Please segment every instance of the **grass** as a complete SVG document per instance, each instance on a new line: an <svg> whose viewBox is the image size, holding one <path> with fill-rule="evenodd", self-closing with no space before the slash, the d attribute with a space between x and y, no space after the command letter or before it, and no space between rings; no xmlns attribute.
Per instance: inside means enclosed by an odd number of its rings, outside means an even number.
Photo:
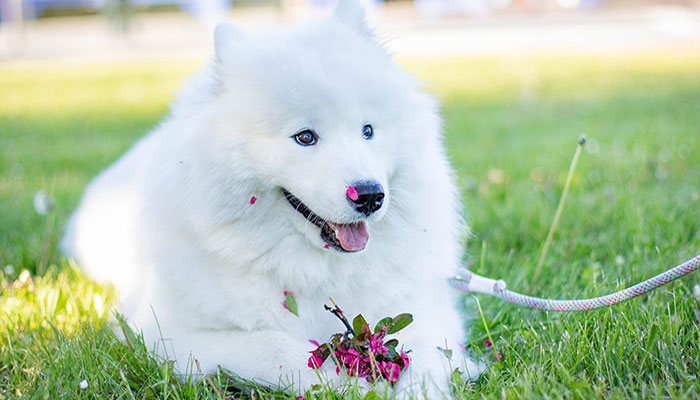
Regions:
<svg viewBox="0 0 700 400"><path fill-rule="evenodd" d="M688 259L700 249L700 55L657 53L608 57L560 56L403 60L443 101L447 147L459 180L472 235L464 245L476 273L506 279L511 289L549 297L578 298L600 295L626 287ZM195 63L153 63L60 68L0 66L0 386L0 398L219 398L218 390L239 398L279 396L253 384L235 390L225 371L205 381L179 381L173 376L172 365L155 359L137 343L121 343L111 331L109 321L112 292L87 280L77 267L65 262L55 249L61 229L86 184L161 119L180 81L199 65ZM648 295L608 309L583 313L554 314L522 309L493 298L479 297L485 323L481 323L473 296L465 296L465 306L474 316L470 347L473 352L492 352L483 346L488 331L504 360L492 366L477 382L459 387L459 398L700 398L700 301L692 293L700 278L696 273ZM537 260L564 184L568 166L581 133L589 137L587 149L581 156L566 206L537 284L531 284ZM57 204L50 217L36 214L31 200L41 188L49 192ZM88 390L78 389L83 378L89 382ZM326 391L317 397L334 397Z"/></svg>

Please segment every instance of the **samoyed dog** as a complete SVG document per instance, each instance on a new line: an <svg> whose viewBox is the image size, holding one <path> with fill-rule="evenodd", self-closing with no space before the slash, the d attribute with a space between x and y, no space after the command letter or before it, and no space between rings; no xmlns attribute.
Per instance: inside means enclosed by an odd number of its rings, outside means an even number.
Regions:
<svg viewBox="0 0 700 400"><path fill-rule="evenodd" d="M179 94L167 118L89 185L70 221L61 247L96 280L112 282L120 294L119 309L157 352L176 361L179 371L189 371L195 359L204 373L214 373L219 366L256 382L300 391L320 382L342 385L348 377L328 361L319 373L307 366L312 339L322 342L345 328L323 307L331 296L350 318L361 312L370 323L408 311L415 321L396 335L405 349L410 349L411 362L394 389L401 396L449 397L449 376L458 366L467 378L475 378L481 368L458 349L467 337L459 294L447 283L459 265L465 231L452 172L446 157L436 101L421 90L421 85L396 65L366 25L364 12L356 1L342 0L332 16L297 26L264 33L245 33L230 25L219 25L215 32L215 54L209 66L192 78ZM295 293L298 316L281 306L287 290ZM451 361L438 347L454 349Z"/></svg>

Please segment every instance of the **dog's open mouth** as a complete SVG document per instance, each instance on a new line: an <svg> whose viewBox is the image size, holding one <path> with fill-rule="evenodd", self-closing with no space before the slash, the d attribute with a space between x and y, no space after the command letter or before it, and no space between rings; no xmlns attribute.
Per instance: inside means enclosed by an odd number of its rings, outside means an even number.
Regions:
<svg viewBox="0 0 700 400"><path fill-rule="evenodd" d="M321 231L321 238L331 246L338 250L348 252L356 252L364 249L369 239L369 234L364 221L350 224L341 224L325 220L312 211L300 200L285 189L282 189L284 196L296 211L303 215L306 220L319 227Z"/></svg>

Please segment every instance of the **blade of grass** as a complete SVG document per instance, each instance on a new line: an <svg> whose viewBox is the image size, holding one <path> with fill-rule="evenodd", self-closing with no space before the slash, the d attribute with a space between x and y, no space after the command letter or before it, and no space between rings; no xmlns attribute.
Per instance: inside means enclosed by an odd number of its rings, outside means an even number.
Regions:
<svg viewBox="0 0 700 400"><path fill-rule="evenodd" d="M578 140L578 144L569 169L563 191L551 225L538 260L532 280L533 285L537 281L541 272L543 263L552 241L553 235L558 225L564 207L578 159L583 148L586 140L585 136L582 135Z"/></svg>

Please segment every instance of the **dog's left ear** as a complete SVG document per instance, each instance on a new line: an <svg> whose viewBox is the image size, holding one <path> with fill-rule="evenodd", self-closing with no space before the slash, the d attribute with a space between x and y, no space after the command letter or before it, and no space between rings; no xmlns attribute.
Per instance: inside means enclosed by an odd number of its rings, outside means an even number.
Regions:
<svg viewBox="0 0 700 400"><path fill-rule="evenodd" d="M243 42L247 34L240 28L229 22L221 22L216 27L214 32L215 52L217 58L221 61L226 61L231 54L237 43Z"/></svg>
<svg viewBox="0 0 700 400"><path fill-rule="evenodd" d="M366 19L366 13L359 0L338 0L338 1L333 14L335 18L344 24L352 28L362 35L368 38L373 38L373 34L372 30L368 25Z"/></svg>

